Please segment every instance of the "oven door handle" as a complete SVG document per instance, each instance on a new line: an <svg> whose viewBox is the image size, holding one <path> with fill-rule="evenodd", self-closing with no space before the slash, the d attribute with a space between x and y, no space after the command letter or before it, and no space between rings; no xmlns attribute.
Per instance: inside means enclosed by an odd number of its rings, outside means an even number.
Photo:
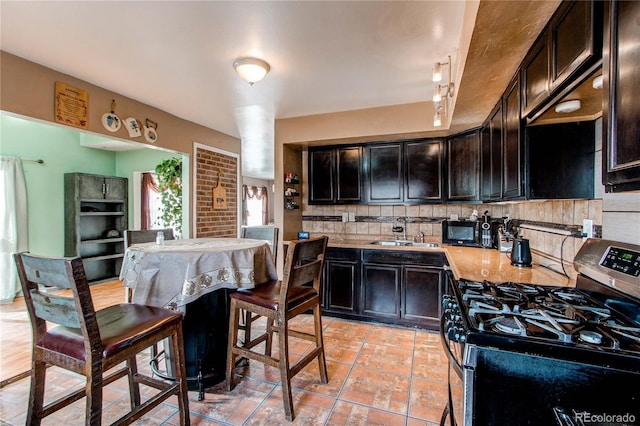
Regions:
<svg viewBox="0 0 640 426"><path fill-rule="evenodd" d="M452 366L455 370L459 377L463 377L463 370L462 366L453 353L449 345L450 339L446 336L445 327L445 322L446 320L443 314L440 319L440 332L442 343L445 350Z"/></svg>

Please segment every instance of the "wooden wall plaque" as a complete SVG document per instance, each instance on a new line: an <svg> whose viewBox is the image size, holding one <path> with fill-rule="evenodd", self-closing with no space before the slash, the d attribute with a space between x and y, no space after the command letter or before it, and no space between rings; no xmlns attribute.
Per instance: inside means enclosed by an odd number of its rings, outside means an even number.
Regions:
<svg viewBox="0 0 640 426"><path fill-rule="evenodd" d="M88 92L75 88L60 82L55 83L54 111L55 121L62 124L84 129L88 129Z"/></svg>

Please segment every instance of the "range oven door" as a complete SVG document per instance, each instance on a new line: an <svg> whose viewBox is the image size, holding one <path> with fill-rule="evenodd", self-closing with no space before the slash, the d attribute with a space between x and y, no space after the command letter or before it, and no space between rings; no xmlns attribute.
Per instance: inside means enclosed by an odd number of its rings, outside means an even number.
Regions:
<svg viewBox="0 0 640 426"><path fill-rule="evenodd" d="M614 424L637 424L640 419L640 372L631 370L624 371L601 365L593 365L569 360L467 344L465 350L464 371L472 374L466 377L465 384L472 387L472 400L465 407L465 426L514 425L568 425L591 424L595 425Z"/></svg>

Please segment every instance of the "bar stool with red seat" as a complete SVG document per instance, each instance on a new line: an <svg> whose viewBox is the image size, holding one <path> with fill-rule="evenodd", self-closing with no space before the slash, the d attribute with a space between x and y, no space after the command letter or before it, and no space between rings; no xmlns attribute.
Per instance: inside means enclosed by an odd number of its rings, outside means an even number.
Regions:
<svg viewBox="0 0 640 426"><path fill-rule="evenodd" d="M231 300L226 375L226 387L229 392L233 387L233 374L237 356L246 357L280 369L285 416L289 421L295 418L291 388L291 378L317 357L321 381L328 384L328 379L322 334L321 307L322 288L321 279L328 237L324 236L307 240L293 241L289 243L285 264L283 281L275 280L257 286L253 289L240 289L230 295ZM240 345L237 340L238 334L239 316L241 309L267 318L266 332ZM291 366L288 355L289 336L309 340L316 343L312 350ZM313 309L314 334L289 329L289 320L304 312ZM279 351L277 358L270 356L274 331L278 333ZM265 341L265 350L264 354L251 350L257 345Z"/></svg>
<svg viewBox="0 0 640 426"><path fill-rule="evenodd" d="M48 258L19 253L14 255L33 332L31 383L26 424L38 426L43 418L86 396L86 408L85 425L101 425L103 387L122 377L128 376L131 411L118 420L117 424L130 424L173 395L177 396L181 426L190 424L183 337L182 332L182 314L167 309L128 303L119 304L95 311L81 258ZM176 351L174 367L179 374L175 381L162 381L137 372L136 354L165 338L171 338ZM47 363L86 376L85 386L43 407ZM40 285L71 289L72 297L41 292ZM141 404L139 383L158 389L157 393ZM58 324L47 331L47 321ZM104 375L109 370L115 367L114 371Z"/></svg>

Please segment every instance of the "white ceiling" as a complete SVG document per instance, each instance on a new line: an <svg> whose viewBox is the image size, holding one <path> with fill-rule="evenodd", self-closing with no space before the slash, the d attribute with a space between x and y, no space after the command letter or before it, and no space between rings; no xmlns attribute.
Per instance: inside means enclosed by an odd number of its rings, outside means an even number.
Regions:
<svg viewBox="0 0 640 426"><path fill-rule="evenodd" d="M477 2L448 1L123 1L1 1L0 45L3 50L132 98L199 124L242 139L243 175L273 180L274 119L427 101L432 97L431 71L434 63L453 55L454 61L465 61L456 56L468 46L460 46L465 7L478 8ZM264 80L251 86L236 76L232 66L234 59L253 55L267 61L272 69Z"/></svg>

